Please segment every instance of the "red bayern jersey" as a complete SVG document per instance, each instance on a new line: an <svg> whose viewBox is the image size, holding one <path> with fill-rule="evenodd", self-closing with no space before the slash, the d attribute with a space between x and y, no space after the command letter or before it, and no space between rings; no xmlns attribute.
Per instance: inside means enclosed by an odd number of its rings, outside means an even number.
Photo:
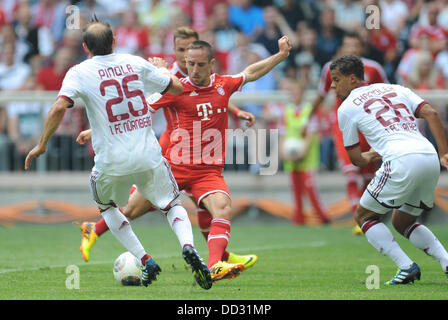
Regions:
<svg viewBox="0 0 448 320"><path fill-rule="evenodd" d="M181 78L187 77L188 75L184 72L182 70L178 64L176 60L168 69L170 72L180 79Z"/></svg>
<svg viewBox="0 0 448 320"><path fill-rule="evenodd" d="M380 64L373 60L365 58L361 58L364 65L364 80L366 84L383 83L388 83L387 77L383 68ZM322 70L321 77L319 84L318 91L321 96L326 96L330 90L332 81L330 74L330 66L333 61L328 61L324 66ZM337 96L336 101L335 108L338 108L342 102Z"/></svg>
<svg viewBox="0 0 448 320"><path fill-rule="evenodd" d="M410 35L410 39L417 39L422 35L427 35L431 40L438 41L445 41L448 35L448 30L441 26L437 25L426 25L416 24L411 28Z"/></svg>
<svg viewBox="0 0 448 320"><path fill-rule="evenodd" d="M174 121L176 116L175 112L168 107L166 107L162 109L167 123L166 128L167 133L163 133L166 134L170 134L172 126L172 122ZM168 69L171 73L180 79L188 76L187 75L187 74L183 72L176 60Z"/></svg>
<svg viewBox="0 0 448 320"><path fill-rule="evenodd" d="M189 77L180 79L184 89L181 95L166 94L158 101L149 105L154 111L163 108L170 108L174 115L171 122L171 143L165 155L171 164L178 165L200 166L207 165L223 167L225 163L226 139L226 129L228 129L228 105L230 97L234 92L240 90L245 80L245 74L240 74L231 76L227 75L223 76L214 73L210 77L210 84L203 87L193 84Z"/></svg>

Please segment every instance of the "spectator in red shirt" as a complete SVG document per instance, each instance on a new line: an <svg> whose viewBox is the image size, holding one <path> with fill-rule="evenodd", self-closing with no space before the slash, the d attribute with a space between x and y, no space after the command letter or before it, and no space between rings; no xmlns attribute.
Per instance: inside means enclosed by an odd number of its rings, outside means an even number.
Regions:
<svg viewBox="0 0 448 320"><path fill-rule="evenodd" d="M6 23L6 19L4 11L0 8L0 26L4 25Z"/></svg>
<svg viewBox="0 0 448 320"><path fill-rule="evenodd" d="M65 75L68 70L73 63L73 57L72 52L70 49L63 47L58 50L55 55L53 60L53 64L49 67L43 68L38 72L37 77L37 82L42 86L44 90L56 91L60 89Z"/></svg>
<svg viewBox="0 0 448 320"><path fill-rule="evenodd" d="M417 23L413 26L411 30L409 43L411 47L418 47L418 38L423 34L427 34L431 41L430 48L433 54L434 55L445 48L445 42L448 35L448 31L443 27L438 24L437 20L440 10L438 2L434 1L427 2L427 18L428 24Z"/></svg>
<svg viewBox="0 0 448 320"><path fill-rule="evenodd" d="M74 139L79 132L83 129L84 121L84 111L79 108L72 108L66 112L60 125L53 138L50 142L48 148L48 152L49 170L68 170L73 169L80 164L74 162L76 154L77 146ZM69 68L73 65L74 59L73 52L70 48L62 47L56 52L51 66L41 69L37 75L37 83L45 90L57 91L61 88L64 77Z"/></svg>
<svg viewBox="0 0 448 320"><path fill-rule="evenodd" d="M149 44L149 34L146 28L141 26L138 22L138 17L136 12L132 7L129 10L123 13L122 19L122 23L116 28L115 35L116 40L115 49L115 53L124 53L135 54L144 56L144 53L148 50Z"/></svg>

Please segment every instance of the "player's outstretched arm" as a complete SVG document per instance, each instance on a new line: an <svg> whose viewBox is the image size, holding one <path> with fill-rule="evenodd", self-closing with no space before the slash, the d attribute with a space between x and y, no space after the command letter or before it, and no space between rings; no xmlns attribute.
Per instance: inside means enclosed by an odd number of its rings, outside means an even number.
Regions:
<svg viewBox="0 0 448 320"><path fill-rule="evenodd" d="M25 160L25 170L28 170L34 158L36 158L45 153L47 149L47 145L49 140L59 126L64 116L66 109L71 106L71 103L65 99L61 97L59 97L52 106L49 111L46 120L45 120L43 132L38 144L29 152Z"/></svg>
<svg viewBox="0 0 448 320"><path fill-rule="evenodd" d="M278 64L284 60L288 57L292 46L288 37L284 36L278 40L279 52L267 58L250 65L243 71L246 77L245 82L249 82L254 81L260 78L266 74L274 68Z"/></svg>
<svg viewBox="0 0 448 320"><path fill-rule="evenodd" d="M426 120L433 136L434 136L437 146L439 156L441 164L448 170L448 147L447 140L442 122L437 111L430 105L426 103L418 110L417 117L422 118Z"/></svg>

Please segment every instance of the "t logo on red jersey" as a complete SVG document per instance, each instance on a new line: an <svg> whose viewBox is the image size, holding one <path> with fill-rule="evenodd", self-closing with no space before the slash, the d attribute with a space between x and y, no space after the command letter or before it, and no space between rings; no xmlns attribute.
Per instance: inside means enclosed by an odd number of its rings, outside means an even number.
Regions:
<svg viewBox="0 0 448 320"><path fill-rule="evenodd" d="M212 106L211 103L204 103L200 104L197 104L196 107L198 112L198 116L200 117L204 117L200 120L203 121L210 120L209 115L213 114Z"/></svg>

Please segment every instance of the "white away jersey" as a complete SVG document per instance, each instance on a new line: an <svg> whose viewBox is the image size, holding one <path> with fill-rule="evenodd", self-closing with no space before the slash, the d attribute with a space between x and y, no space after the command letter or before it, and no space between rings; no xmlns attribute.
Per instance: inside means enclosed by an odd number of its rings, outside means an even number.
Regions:
<svg viewBox="0 0 448 320"><path fill-rule="evenodd" d="M143 58L127 54L117 54L113 53L105 56L95 56L71 68L65 76L59 95L71 101L80 97L85 103L88 117L92 131L92 142L95 153L95 166L98 171L117 176L144 171L156 167L162 160L160 147L151 126L151 115L145 97L157 92L164 92L170 85L170 77L162 73L154 66Z"/></svg>
<svg viewBox="0 0 448 320"><path fill-rule="evenodd" d="M399 85L379 83L365 86L354 89L341 105L338 110L338 119L339 127L343 135L344 146L349 147L359 144L358 130L362 133L371 147L383 157L383 161L391 160L409 153L428 153L433 154L437 152L432 144L421 134L418 128L415 115L425 101L409 89Z"/></svg>

